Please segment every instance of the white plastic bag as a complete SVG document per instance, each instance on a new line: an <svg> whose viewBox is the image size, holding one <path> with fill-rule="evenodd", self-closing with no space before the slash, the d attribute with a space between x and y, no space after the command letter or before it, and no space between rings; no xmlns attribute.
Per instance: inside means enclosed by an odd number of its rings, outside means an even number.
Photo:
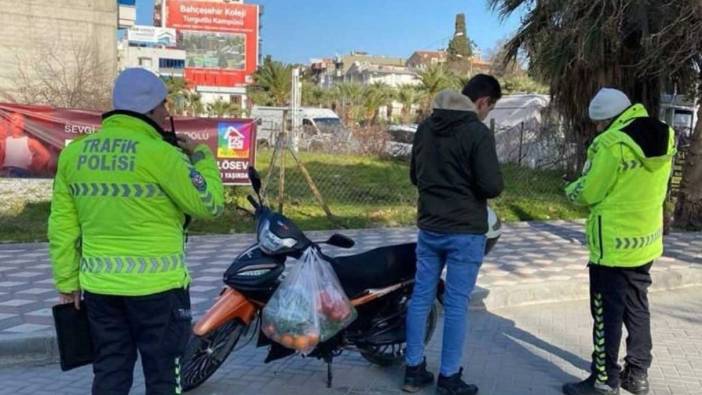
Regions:
<svg viewBox="0 0 702 395"><path fill-rule="evenodd" d="M275 292L263 310L262 330L268 337L286 347L306 354L310 352L321 342L328 340L356 319L357 313L342 288L330 263L323 259L316 248L308 248Z"/></svg>

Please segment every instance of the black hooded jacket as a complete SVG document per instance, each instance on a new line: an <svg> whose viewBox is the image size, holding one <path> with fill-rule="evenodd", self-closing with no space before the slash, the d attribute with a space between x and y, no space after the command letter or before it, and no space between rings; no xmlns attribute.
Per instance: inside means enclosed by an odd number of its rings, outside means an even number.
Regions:
<svg viewBox="0 0 702 395"><path fill-rule="evenodd" d="M494 135L478 118L475 107L468 97L453 91L442 91L434 101L434 111L430 117L420 125L415 135L412 153L410 175L412 183L418 187L419 194L418 211L418 227L423 230L440 233L455 234L463 233L472 234L484 234L488 231L487 216L487 199L498 197L503 189L503 180L496 153Z"/></svg>

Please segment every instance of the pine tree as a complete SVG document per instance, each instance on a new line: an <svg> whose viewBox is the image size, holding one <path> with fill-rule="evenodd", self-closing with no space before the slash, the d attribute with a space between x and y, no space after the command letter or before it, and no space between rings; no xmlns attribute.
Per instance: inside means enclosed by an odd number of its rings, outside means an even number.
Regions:
<svg viewBox="0 0 702 395"><path fill-rule="evenodd" d="M473 53L471 43L467 35L465 14L461 13L456 16L455 29L454 37L449 43L448 50L449 62L465 62L473 56Z"/></svg>

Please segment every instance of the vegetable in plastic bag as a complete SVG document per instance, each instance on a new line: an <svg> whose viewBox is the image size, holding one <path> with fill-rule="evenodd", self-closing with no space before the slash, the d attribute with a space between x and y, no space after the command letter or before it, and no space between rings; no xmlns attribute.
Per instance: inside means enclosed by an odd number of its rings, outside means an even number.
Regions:
<svg viewBox="0 0 702 395"><path fill-rule="evenodd" d="M262 330L268 337L286 347L304 353L309 353L321 342L328 340L355 320L357 313L342 288L330 263L323 259L316 248L310 248L305 251L298 264L290 272L270 299L263 311Z"/></svg>

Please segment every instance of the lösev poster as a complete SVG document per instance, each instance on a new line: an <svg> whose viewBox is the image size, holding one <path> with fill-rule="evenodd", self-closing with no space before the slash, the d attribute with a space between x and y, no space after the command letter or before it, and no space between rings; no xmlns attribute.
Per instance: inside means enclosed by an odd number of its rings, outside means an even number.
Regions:
<svg viewBox="0 0 702 395"><path fill-rule="evenodd" d="M102 114L96 112L55 108L51 107L8 104L0 104L0 177L39 178L50 178L55 175L56 165L60 151L68 144L80 136L97 132L100 127ZM256 124L254 120L242 119L186 118L175 118L175 129L178 134L186 134L195 140L208 144L217 160L223 182L228 185L248 185L247 168L255 163Z"/></svg>

